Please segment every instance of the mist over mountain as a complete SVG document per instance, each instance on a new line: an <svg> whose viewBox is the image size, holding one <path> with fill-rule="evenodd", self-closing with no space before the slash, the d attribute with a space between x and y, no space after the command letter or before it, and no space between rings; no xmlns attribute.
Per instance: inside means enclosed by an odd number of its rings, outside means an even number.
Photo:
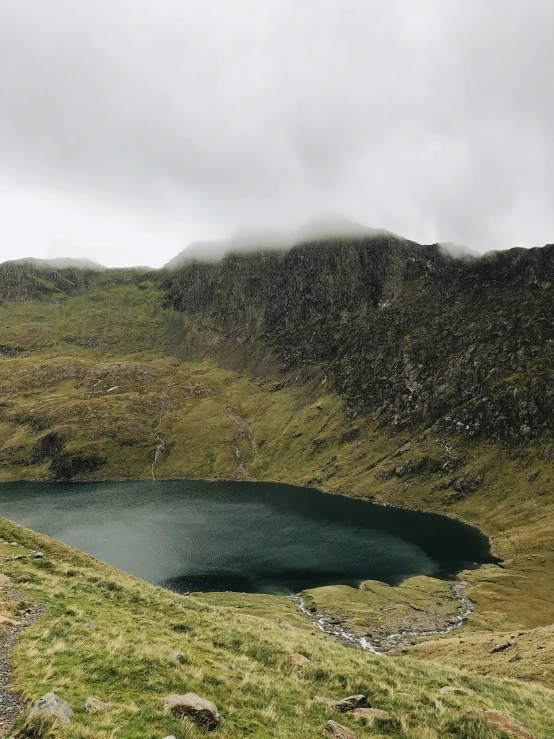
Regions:
<svg viewBox="0 0 554 739"><path fill-rule="evenodd" d="M296 245L304 243L324 242L330 239L345 239L354 240L364 238L390 237L399 240L404 238L383 229L372 228L339 216L323 216L316 219L312 219L296 230L288 231L253 229L244 229L228 239L194 242L164 265L164 269L176 269L193 260L211 262L220 260L229 253L250 253L258 251L286 251Z"/></svg>
<svg viewBox="0 0 554 739"><path fill-rule="evenodd" d="M59 257L48 259L40 259L32 257L27 257L16 260L9 260L15 264L27 264L39 268L68 269L66 268L79 269L106 270L106 266L86 258Z"/></svg>

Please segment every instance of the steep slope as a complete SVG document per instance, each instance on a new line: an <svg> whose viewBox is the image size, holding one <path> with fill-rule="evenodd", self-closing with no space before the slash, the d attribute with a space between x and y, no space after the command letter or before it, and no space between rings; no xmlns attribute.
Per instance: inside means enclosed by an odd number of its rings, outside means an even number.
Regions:
<svg viewBox="0 0 554 739"><path fill-rule="evenodd" d="M494 550L504 563L464 574L477 607L462 631L481 635L474 641L448 642L454 661L480 669L485 641L513 629L538 629L537 644L554 620L554 595L548 586L554 574L554 516L551 352L553 247L505 252L467 260L455 260L437 246L422 246L391 236L298 245L286 253L234 254L215 264L193 263L172 274L136 271L39 270L33 266L1 265L0 346L0 479L107 479L201 477L249 478L309 484L333 492L448 513L478 524L493 540ZM529 676L528 668L507 673L502 656L489 658L491 673ZM445 659L443 641L420 648L424 657ZM348 620L348 596L330 598L338 617ZM554 685L554 665L549 663L532 679ZM329 596L314 592L315 605L329 607Z"/></svg>
<svg viewBox="0 0 554 739"><path fill-rule="evenodd" d="M39 732L37 722L20 720L16 736L84 737L134 739L167 736L170 732L180 739L203 736L193 725L163 714L163 699L170 694L192 692L215 702L221 715L221 724L215 735L227 739L248 736L287 739L320 737L327 720L335 720L355 731L358 738L382 736L412 739L497 739L502 735L478 716L474 718L467 713L492 708L523 722L540 739L548 739L554 720L554 693L542 687L476 676L407 659L382 658L331 643L300 619L284 629L275 619L249 615L209 604L193 596L180 596L154 587L112 569L76 551L2 520L0 524L0 554L6 556L14 549L5 542L17 541L18 558L2 563L2 571L20 591L19 611L26 609L30 601L46 605L46 614L22 635L15 654L16 685L30 704L50 690L69 702L75 713L71 724ZM389 712L390 719L360 719L322 704L315 697L339 698L363 693L372 707ZM85 699L93 694L112 704L98 713L84 712ZM299 652L311 661L300 670L289 663L286 657ZM43 559L29 557L30 549L42 551ZM445 686L462 690L457 693L439 692Z"/></svg>
<svg viewBox="0 0 554 739"><path fill-rule="evenodd" d="M333 389L348 398L349 407L396 429L433 425L449 434L461 433L487 439L524 441L554 430L554 389L551 362L554 349L554 326L551 313L554 295L554 246L528 250L516 249L475 258L455 259L439 246L422 246L391 236L361 239L342 239L298 245L285 254L232 255L215 264L193 263L178 271L166 282L167 305L189 316L207 320L229 340L261 340L273 351L286 371L316 363L324 367Z"/></svg>

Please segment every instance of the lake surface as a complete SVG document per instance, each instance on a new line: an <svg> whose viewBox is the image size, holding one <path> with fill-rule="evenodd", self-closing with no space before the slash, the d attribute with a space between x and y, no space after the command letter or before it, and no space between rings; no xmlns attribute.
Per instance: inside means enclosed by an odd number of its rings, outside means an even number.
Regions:
<svg viewBox="0 0 554 739"><path fill-rule="evenodd" d="M0 483L0 515L79 549L118 568L150 582L182 592L231 590L244 592L295 593L305 588L333 584L359 585L364 579L377 579L394 585L416 574L449 577L467 567L494 560L490 553L488 540L477 529L442 516L380 506L363 501L321 493L317 490L273 483L184 481L97 483Z"/></svg>

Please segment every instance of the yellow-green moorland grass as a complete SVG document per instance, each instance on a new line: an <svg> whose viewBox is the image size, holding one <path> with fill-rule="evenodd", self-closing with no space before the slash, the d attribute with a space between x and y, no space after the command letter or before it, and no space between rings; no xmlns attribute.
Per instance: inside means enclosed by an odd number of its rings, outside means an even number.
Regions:
<svg viewBox="0 0 554 739"><path fill-rule="evenodd" d="M54 541L2 520L0 524L0 536L45 553L42 561L29 558L4 563L1 570L11 576L24 598L45 603L48 612L21 636L14 655L15 683L29 703L50 690L67 700L75 712L73 724L53 727L51 737L99 739L161 739L172 732L179 739L201 735L195 727L163 715L162 702L166 694L194 692L216 702L223 719L216 735L222 738L251 736L304 739L319 737L327 720L333 717L356 731L358 737L408 737L412 739L493 739L501 734L466 715L471 708L495 708L512 715L544 739L551 737L554 724L554 693L541 686L472 675L421 661L380 657L343 647L303 628L284 629L272 620L210 605L148 585ZM387 710L394 719L390 722L378 720L371 725L347 715L340 715L315 700L316 695L335 698L358 693L366 694L372 706ZM112 702L113 707L96 714L84 713L84 701L91 694ZM290 652L301 652L312 661L300 674L285 659ZM446 684L465 688L467 694L442 695L437 691ZM170 652L181 651L187 656L182 663L169 658ZM21 719L16 730L24 737L26 729Z"/></svg>

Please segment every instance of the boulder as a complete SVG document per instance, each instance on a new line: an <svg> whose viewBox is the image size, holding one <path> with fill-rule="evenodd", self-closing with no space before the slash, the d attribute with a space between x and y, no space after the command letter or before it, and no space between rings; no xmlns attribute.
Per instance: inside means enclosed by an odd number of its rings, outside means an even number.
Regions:
<svg viewBox="0 0 554 739"><path fill-rule="evenodd" d="M327 722L327 723L323 731L324 735L333 739L357 739L357 735L353 731L346 727L337 723L331 720Z"/></svg>
<svg viewBox="0 0 554 739"><path fill-rule="evenodd" d="M393 720L392 719L391 715L387 712L383 710L375 708L367 707L354 709L351 713L351 715L357 718L370 719Z"/></svg>
<svg viewBox="0 0 554 739"><path fill-rule="evenodd" d="M214 703L193 693L188 693L184 695L169 695L164 700L164 713L170 713L179 718L187 718L199 726L209 731L216 729L220 722L220 716L216 706Z"/></svg>
<svg viewBox="0 0 554 739"><path fill-rule="evenodd" d="M104 701L96 696L90 696L86 699L85 706L85 711L88 713L95 713L110 708L113 704L109 702Z"/></svg>
<svg viewBox="0 0 554 739"><path fill-rule="evenodd" d="M277 619L276 621L278 625L279 626L284 629L293 631L293 627L287 622L280 619Z"/></svg>
<svg viewBox="0 0 554 739"><path fill-rule="evenodd" d="M182 663L186 663L187 659L186 655L182 652L176 651L175 652L171 652L169 655L169 659L173 661L176 661Z"/></svg>
<svg viewBox="0 0 554 739"><path fill-rule="evenodd" d="M459 694L468 695L468 691L462 688L451 686L444 686L439 689L439 693L444 694Z"/></svg>
<svg viewBox="0 0 554 739"><path fill-rule="evenodd" d="M498 728L506 734L511 739L537 739L536 735L531 732L528 728L515 719L495 709L478 709L467 712L469 717L475 719L483 719L492 726Z"/></svg>
<svg viewBox="0 0 554 739"><path fill-rule="evenodd" d="M498 644L493 647L490 651L491 654L503 651L509 648L515 644L515 640L511 639L504 642Z"/></svg>
<svg viewBox="0 0 554 739"><path fill-rule="evenodd" d="M326 698L316 695L315 700L328 706L334 708L340 712L344 713L355 710L355 709L368 707L367 700L364 695L358 694L360 695L349 696L339 701Z"/></svg>
<svg viewBox="0 0 554 739"><path fill-rule="evenodd" d="M36 551L32 551L29 556L34 559L43 559L44 556L42 552Z"/></svg>
<svg viewBox="0 0 554 739"><path fill-rule="evenodd" d="M309 659L303 655L299 653L292 653L287 655L285 659L289 664L293 667L301 668L311 663Z"/></svg>
<svg viewBox="0 0 554 739"><path fill-rule="evenodd" d="M61 723L66 724L70 723L73 716L73 712L66 700L59 698L54 692L49 692L35 703L29 714L28 719L32 719L36 717L42 717L46 718L51 717L57 718Z"/></svg>
<svg viewBox="0 0 554 739"><path fill-rule="evenodd" d="M360 694L358 695L349 696L341 700L336 703L335 708L339 711L343 713L355 710L355 709L368 707L367 698L363 695Z"/></svg>

